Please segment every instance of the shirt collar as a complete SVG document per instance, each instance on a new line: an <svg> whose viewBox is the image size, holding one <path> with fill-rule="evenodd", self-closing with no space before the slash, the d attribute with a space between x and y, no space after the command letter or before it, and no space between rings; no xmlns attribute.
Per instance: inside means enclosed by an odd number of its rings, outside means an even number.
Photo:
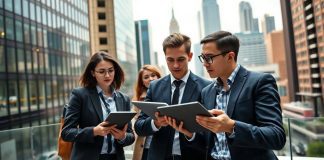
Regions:
<svg viewBox="0 0 324 160"><path fill-rule="evenodd" d="M180 79L184 82L184 83L185 85L189 77L191 71L189 69L185 76ZM176 78L171 74L170 73L171 81L171 85L172 85L174 80L176 80Z"/></svg>
<svg viewBox="0 0 324 160"><path fill-rule="evenodd" d="M227 81L227 83L230 87L234 82L235 78L240 68L240 64L236 64L238 65L236 67L228 78ZM218 76L215 81L214 87L215 86L223 86L223 82L222 81Z"/></svg>
<svg viewBox="0 0 324 160"><path fill-rule="evenodd" d="M112 96L110 97L115 98L113 97L117 96L116 91L112 86L111 88L112 92ZM96 87L98 95L99 94L104 91L99 87L101 86L97 85Z"/></svg>

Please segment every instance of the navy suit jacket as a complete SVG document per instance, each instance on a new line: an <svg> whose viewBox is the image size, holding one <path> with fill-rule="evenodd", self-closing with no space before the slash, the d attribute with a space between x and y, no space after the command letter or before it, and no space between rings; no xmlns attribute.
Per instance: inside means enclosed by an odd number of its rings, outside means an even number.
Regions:
<svg viewBox="0 0 324 160"><path fill-rule="evenodd" d="M250 72L241 66L230 89L230 95L227 108L227 113L230 118L236 121L235 130L235 137L230 139L227 135L227 140L232 160L246 159L253 160L268 160L277 159L272 150L278 150L284 147L286 140L286 136L282 124L282 115L279 95L277 91L277 86L275 80L271 75L262 73ZM202 90L202 102L205 107L209 109L215 109L217 92L214 82ZM210 143L208 147L209 149L209 157L212 148L214 147L214 142L215 134L211 133L208 137Z"/></svg>
<svg viewBox="0 0 324 160"><path fill-rule="evenodd" d="M140 136L144 136L153 135L152 141L149 150L148 155L148 159L161 160L165 160L167 156L170 156L172 151L172 145L173 143L175 130L169 126L160 128L159 131L155 132L152 130L151 123L152 118L151 118L142 112L139 117L135 124L135 129L136 133ZM188 160L193 159L201 159L205 155L207 150L203 134L197 133L195 138L193 141L189 142L182 133L179 133L180 145L182 159ZM170 74L160 79L154 81L150 84L145 101L160 102L164 102L171 105L171 81ZM201 101L201 90L211 82L201 78L197 76L192 73L191 72L187 81L181 102L182 103L197 101Z"/></svg>
<svg viewBox="0 0 324 160"><path fill-rule="evenodd" d="M72 91L69 103L69 107L67 107L63 128L61 134L63 140L67 141L74 142L72 152L71 159L76 160L98 160L102 148L104 137L100 136L93 136L93 128L100 123L104 121L103 116L99 95L96 88L89 89L87 88L77 88ZM131 144L135 141L134 135L131 124L129 122L127 130L126 138L123 142L123 144L121 144L115 140L115 147L117 155L117 160L123 160L125 159L123 147ZM116 90L116 95L114 98L116 106L117 111L130 111L130 101L129 97L122 93Z"/></svg>

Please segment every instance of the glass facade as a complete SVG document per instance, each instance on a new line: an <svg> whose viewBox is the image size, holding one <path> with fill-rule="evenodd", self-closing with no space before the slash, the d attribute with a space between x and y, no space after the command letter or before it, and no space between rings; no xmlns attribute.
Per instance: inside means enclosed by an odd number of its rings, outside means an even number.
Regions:
<svg viewBox="0 0 324 160"><path fill-rule="evenodd" d="M135 36L135 32L133 16L132 0L121 0L123 1L117 0L119 1L114 1L115 20L116 40L116 51L118 60L121 64L126 74L126 81L121 90L127 93L132 98L133 85L136 80L137 74L136 55Z"/></svg>
<svg viewBox="0 0 324 160"><path fill-rule="evenodd" d="M88 0L72 0L68 1L60 0L0 0L0 130L13 128L39 125L44 124L57 123L59 119L63 105L68 102L68 99L71 89L77 86L79 77L90 55L89 46Z"/></svg>
<svg viewBox="0 0 324 160"><path fill-rule="evenodd" d="M155 64L151 62L151 54L153 54L153 52L150 45L151 44L150 39L150 35L149 24L148 20L138 20L140 21L135 21L136 38L137 52L137 65L139 70L144 64Z"/></svg>

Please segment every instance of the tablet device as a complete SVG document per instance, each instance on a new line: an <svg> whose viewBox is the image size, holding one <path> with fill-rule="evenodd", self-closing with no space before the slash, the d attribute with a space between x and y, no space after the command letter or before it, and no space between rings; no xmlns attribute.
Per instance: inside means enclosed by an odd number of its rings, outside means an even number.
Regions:
<svg viewBox="0 0 324 160"><path fill-rule="evenodd" d="M215 116L208 112L208 111L205 107L198 102L188 102L190 103L186 103L173 105L168 106L160 107L157 109L161 114L166 115L175 119L176 119L179 125L182 120L184 124L184 128L191 132L200 132L204 131L205 132L209 131L209 130L203 127L196 122L196 116L198 115L211 117Z"/></svg>
<svg viewBox="0 0 324 160"><path fill-rule="evenodd" d="M167 106L168 105L167 103L159 102L154 102L138 101L132 101L133 104L137 107L141 109L141 111L142 111L147 115L151 117L151 118L155 120L156 119L155 116L155 112L157 111L157 107L163 106Z"/></svg>
<svg viewBox="0 0 324 160"><path fill-rule="evenodd" d="M126 124L132 120L132 119L136 114L136 112L124 111L120 111L116 112L112 112L110 113L109 114L105 120L105 122L106 120L109 124L106 126L105 127L113 125L117 124L117 127L115 127L119 129L123 129L123 128L125 125Z"/></svg>

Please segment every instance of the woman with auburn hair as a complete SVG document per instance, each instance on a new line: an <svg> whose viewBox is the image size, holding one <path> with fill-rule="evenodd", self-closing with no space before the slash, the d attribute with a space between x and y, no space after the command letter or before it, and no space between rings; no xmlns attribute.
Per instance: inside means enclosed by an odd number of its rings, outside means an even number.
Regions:
<svg viewBox="0 0 324 160"><path fill-rule="evenodd" d="M92 55L80 79L80 83L81 87L72 90L68 106L65 115L63 128L61 134L62 139L73 143L71 159L76 160L125 160L125 157L123 147L130 145L134 142L135 138L131 123L127 124L121 129L116 128L116 125L110 125L105 120L110 112L123 111L130 111L130 100L128 96L121 92L119 90L124 81L124 72L118 63L108 53L100 51Z"/></svg>
<svg viewBox="0 0 324 160"><path fill-rule="evenodd" d="M139 71L136 84L134 90L135 90L135 94L133 98L134 101L144 101L147 91L148 88L151 81L161 78L161 71L156 67L152 65L144 65ZM145 160L147 159L147 155L148 149L150 145L151 140L151 136L147 137L137 136L135 143L133 156L133 160ZM137 107L136 107L134 105L134 109L139 115L140 111Z"/></svg>

